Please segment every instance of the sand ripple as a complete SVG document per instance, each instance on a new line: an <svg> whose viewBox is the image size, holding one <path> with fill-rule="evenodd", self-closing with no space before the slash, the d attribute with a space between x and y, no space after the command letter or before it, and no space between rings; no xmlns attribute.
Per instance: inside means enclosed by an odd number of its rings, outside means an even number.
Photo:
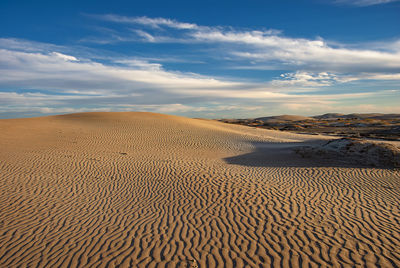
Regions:
<svg viewBox="0 0 400 268"><path fill-rule="evenodd" d="M0 267L194 267L345 266L371 266L400 267L400 172L396 170L314 165L311 159L300 159L284 150L285 144L303 142L310 137L273 131L266 131L208 121L145 113L86 113L51 117L0 121ZM251 154L258 150L257 159ZM268 149L268 144L275 144L273 148Z"/></svg>

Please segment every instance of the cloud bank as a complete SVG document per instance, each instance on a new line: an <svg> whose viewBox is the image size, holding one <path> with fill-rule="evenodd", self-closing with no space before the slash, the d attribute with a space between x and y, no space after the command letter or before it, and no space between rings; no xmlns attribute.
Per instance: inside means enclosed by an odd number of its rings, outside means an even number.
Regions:
<svg viewBox="0 0 400 268"><path fill-rule="evenodd" d="M117 25L126 25L112 30L102 30L101 36L92 36L80 41L80 47L67 47L16 39L0 39L0 117L16 115L33 115L79 111L111 110L115 111L138 110L162 112L200 117L248 117L266 114L295 113L305 114L333 111L365 112L380 111L400 112L395 102L399 100L400 60L400 41L348 44L327 41L322 38L309 39L284 36L281 31L273 29L256 30L217 26L205 26L165 18L127 17L110 14L91 16L96 19ZM183 55L166 56L153 54L145 56L105 54L99 50L82 47L92 42L100 44L121 43L150 43L159 45L177 43L193 50L198 57L190 60ZM188 65L198 61L215 69L215 61L220 69L271 71L277 73L261 81L248 78L203 74L164 67L168 60ZM203 50L204 44L209 49Z"/></svg>

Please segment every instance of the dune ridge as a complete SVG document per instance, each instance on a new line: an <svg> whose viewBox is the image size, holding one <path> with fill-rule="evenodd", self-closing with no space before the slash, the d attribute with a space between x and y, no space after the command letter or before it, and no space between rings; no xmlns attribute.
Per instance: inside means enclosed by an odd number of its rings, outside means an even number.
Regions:
<svg viewBox="0 0 400 268"><path fill-rule="evenodd" d="M339 163L317 163L315 159L303 159L289 149L298 145L311 144L331 137L305 135L251 128L212 121L148 113L86 113L26 119L9 119L0 121L0 267L252 267L365 266L400 267L400 174L399 170L344 166Z"/></svg>

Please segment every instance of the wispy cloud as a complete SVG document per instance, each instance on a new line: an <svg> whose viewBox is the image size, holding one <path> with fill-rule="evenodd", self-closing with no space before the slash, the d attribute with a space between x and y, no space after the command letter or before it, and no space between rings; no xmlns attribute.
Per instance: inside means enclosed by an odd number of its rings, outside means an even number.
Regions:
<svg viewBox="0 0 400 268"><path fill-rule="evenodd" d="M359 6L370 6L374 5L385 4L393 2L397 2L400 0L336 0L335 3L339 4L343 4Z"/></svg>
<svg viewBox="0 0 400 268"><path fill-rule="evenodd" d="M266 30L246 30L229 27L213 26L202 26L197 24L181 22L174 20L162 18L132 17L125 17L114 15L97 15L96 18L119 23L127 23L131 25L130 31L137 35L126 41L131 42L170 43L201 44L214 44L215 55L219 58L222 54L231 61L241 61L241 65L235 66L237 70L242 65L246 69L270 69L274 68L287 70L315 72L334 72L339 73L350 72L395 73L400 72L400 39L388 42L375 42L373 46L364 43L356 44L342 44L338 42L329 42L320 37L315 39L295 38L282 35L280 31L272 29ZM243 65L243 61L247 61L248 65Z"/></svg>
<svg viewBox="0 0 400 268"><path fill-rule="evenodd" d="M137 24L145 25L146 26L159 29L161 27L165 26L171 28L179 29L183 30L188 29L196 29L200 27L196 24L190 23L179 22L175 20L164 18L151 18L143 16L141 17L129 17L111 14L105 15L89 15L102 20L114 22L118 23Z"/></svg>
<svg viewBox="0 0 400 268"><path fill-rule="evenodd" d="M276 35L272 35L257 31L247 32L226 32L213 30L205 32L199 31L193 33L193 37L199 41L220 43L241 44L241 48L234 47L230 52L233 55L240 58L251 60L254 65L260 64L264 65L268 62L279 62L287 68L300 68L304 70L347 72L351 71L356 72L388 72L400 72L400 51L396 50L395 51L385 52L378 50L356 49L345 48L345 45L338 47L331 46L326 42L321 39L313 40L284 37Z"/></svg>

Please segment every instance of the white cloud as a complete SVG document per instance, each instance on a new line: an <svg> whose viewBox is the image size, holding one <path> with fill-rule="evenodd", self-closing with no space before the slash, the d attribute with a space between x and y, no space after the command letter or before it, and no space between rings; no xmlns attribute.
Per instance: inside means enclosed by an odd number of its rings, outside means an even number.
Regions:
<svg viewBox="0 0 400 268"><path fill-rule="evenodd" d="M162 71L162 65L158 63L149 63L148 61L137 59L118 59L113 62L118 63L127 66L132 67L138 69L145 70Z"/></svg>
<svg viewBox="0 0 400 268"><path fill-rule="evenodd" d="M52 52L51 54L66 61L77 61L79 60L75 57L68 55L63 54L58 52Z"/></svg>
<svg viewBox="0 0 400 268"><path fill-rule="evenodd" d="M359 49L335 48L331 47L322 41L318 40L293 39L284 37L272 36L253 36L250 34L225 34L221 33L218 35L210 34L212 35L202 34L201 38L209 41L239 43L249 44L248 50L236 50L231 53L240 58L251 60L254 64L264 64L270 61L279 61L289 68L300 68L304 70L334 71L339 72L347 72L352 71L357 72L361 71L372 72L400 71L400 54L398 51L392 52L387 52Z"/></svg>
<svg viewBox="0 0 400 268"><path fill-rule="evenodd" d="M360 80L374 80L393 81L400 80L400 73L359 73L361 74L351 75L345 75L341 76L338 80L341 82L348 82Z"/></svg>
<svg viewBox="0 0 400 268"><path fill-rule="evenodd" d="M64 48L64 47L51 44L38 42L19 39L11 38L0 38L0 48L3 48L17 51L36 52L45 52L53 50L58 50Z"/></svg>
<svg viewBox="0 0 400 268"><path fill-rule="evenodd" d="M285 73L280 75L280 79L278 79L271 81L272 85L284 87L294 87L307 88L314 87L329 86L333 84L338 81L337 75L330 73L325 72L317 73L313 73L300 71L293 73Z"/></svg>
<svg viewBox="0 0 400 268"><path fill-rule="evenodd" d="M311 90L315 89L319 89L322 87L326 87L342 83L345 83L363 80L372 80L395 81L400 80L400 73L391 73L387 74L373 73L345 74L339 74L327 72L322 72L318 73L312 72L299 71L292 73L285 73L281 74L279 78L273 80L269 83L274 87L280 87L288 89L296 89L299 91L305 89Z"/></svg>
<svg viewBox="0 0 400 268"><path fill-rule="evenodd" d="M146 40L146 41L151 42L155 42L157 41L155 37L148 33L142 30L134 30L135 33Z"/></svg>
<svg viewBox="0 0 400 268"><path fill-rule="evenodd" d="M11 84L14 86L25 86L44 89L72 89L78 87L82 90L96 90L119 91L152 88L172 88L181 90L185 88L205 89L210 88L235 87L235 83L198 75L175 72L168 72L162 69L161 65L137 60L130 61L118 60L116 62L125 64L125 66L119 66L107 65L89 60L77 61L75 57L53 52L45 54L43 53L32 53L0 49L0 80L2 85Z"/></svg>

